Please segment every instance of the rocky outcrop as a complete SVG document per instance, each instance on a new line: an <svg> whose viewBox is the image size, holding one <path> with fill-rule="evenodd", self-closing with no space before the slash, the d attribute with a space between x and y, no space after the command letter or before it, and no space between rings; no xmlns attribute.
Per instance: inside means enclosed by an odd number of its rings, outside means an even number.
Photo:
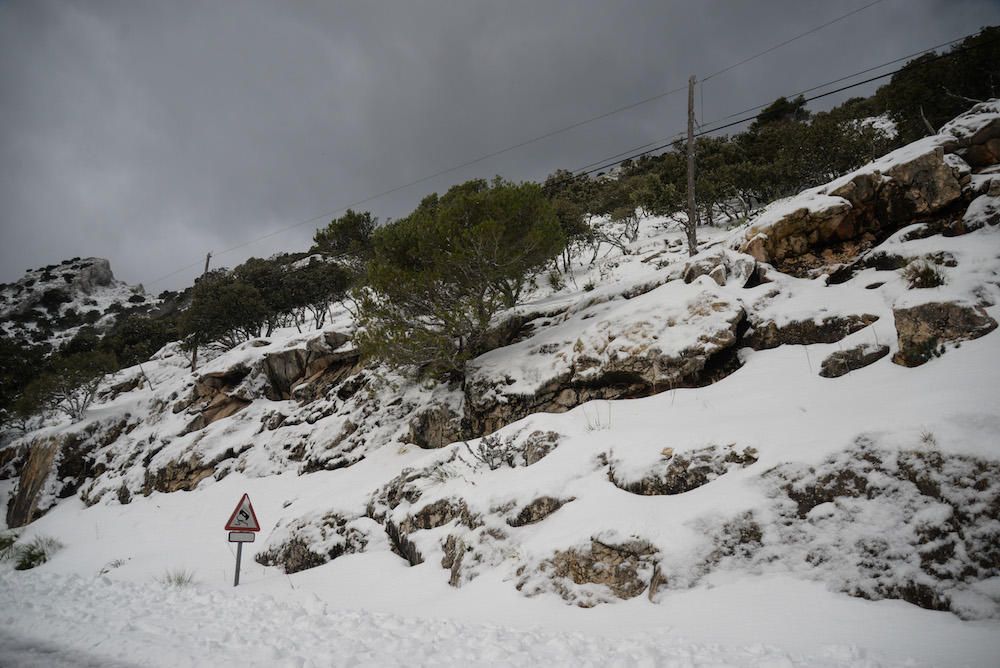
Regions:
<svg viewBox="0 0 1000 668"><path fill-rule="evenodd" d="M608 479L619 488L634 494L649 496L681 494L699 488L735 468L744 468L757 462L757 450L748 447L739 452L733 444L722 448L711 446L676 455L672 448L664 448L660 462L643 476L637 479L622 478L616 471L613 462L609 465Z"/></svg>
<svg viewBox="0 0 1000 668"><path fill-rule="evenodd" d="M197 456L186 460L169 462L162 467L154 471L147 470L142 489L143 495L147 496L154 491L165 493L177 491L191 491L203 480L212 476L215 472L216 462L202 462Z"/></svg>
<svg viewBox="0 0 1000 668"><path fill-rule="evenodd" d="M174 413L184 410L196 414L180 435L200 430L217 421L238 413L260 396L275 401L295 399L301 403L308 403L326 395L328 390L356 374L360 370L359 361L360 354L355 348L344 345L351 339L347 335L336 332L326 332L321 336L309 341L302 347L267 353L252 368L243 364L221 371L206 373L199 378L193 390L186 400L174 405ZM271 421L267 426L272 429L282 424L283 420Z"/></svg>
<svg viewBox="0 0 1000 668"><path fill-rule="evenodd" d="M282 533L281 539L256 555L255 560L264 566L279 566L288 574L320 566L343 555L364 552L369 544L374 523L366 518L351 517L332 512L324 514L318 521L296 520L291 526L275 528Z"/></svg>
<svg viewBox="0 0 1000 668"><path fill-rule="evenodd" d="M39 498L52 470L53 464L63 442L61 435L35 441L28 446L27 460L21 470L16 490L9 501L6 516L7 527L14 528L24 526L36 518Z"/></svg>
<svg viewBox="0 0 1000 668"><path fill-rule="evenodd" d="M410 534L417 531L438 528L454 520L458 520L467 527L474 528L480 524L479 520L471 513L465 501L461 499L445 498L431 503L417 510L398 523L399 531L405 534Z"/></svg>
<svg viewBox="0 0 1000 668"><path fill-rule="evenodd" d="M865 367L886 356L890 350L888 346L864 343L849 349L835 352L823 360L819 375L828 378L836 378Z"/></svg>
<svg viewBox="0 0 1000 668"><path fill-rule="evenodd" d="M720 286L724 286L731 283L740 287L747 287L754 283L760 282L756 260L751 256L723 251L717 253L689 261L684 267L682 277L685 283L690 284L700 276L708 276Z"/></svg>
<svg viewBox="0 0 1000 668"><path fill-rule="evenodd" d="M572 497L568 499L564 499L548 496L542 496L535 499L522 507L515 516L507 519L507 524L512 527L520 527L536 523L543 520L567 503L574 500Z"/></svg>
<svg viewBox="0 0 1000 668"><path fill-rule="evenodd" d="M976 339L993 331L998 324L982 307L952 302L931 302L907 308L897 308L893 310L897 332L899 350L893 357L894 363L909 367L918 366L945 352L946 344Z"/></svg>
<svg viewBox="0 0 1000 668"><path fill-rule="evenodd" d="M274 401L293 399L306 403L324 395L326 389L335 385L358 370L359 351L352 347L344 347L351 338L345 334L331 331L306 343L305 348L295 348L266 354L262 362L262 372L268 380L264 390L265 397Z"/></svg>
<svg viewBox="0 0 1000 668"><path fill-rule="evenodd" d="M995 618L1000 612L1000 596L981 584L1000 576L1000 462L943 453L936 449L933 434L925 434L917 449L903 450L879 447L869 437L860 437L854 446L815 466L787 464L768 471L764 480L774 485L776 522L764 527L763 547L750 561L754 564L768 564L780 557L796 572L809 573L854 596L870 599L900 599L931 610L948 610L964 618Z"/></svg>
<svg viewBox="0 0 1000 668"><path fill-rule="evenodd" d="M654 319L642 320L643 312L631 313L631 321L609 319L594 322L592 329L573 341L541 345L524 353L552 359L553 375L541 382L521 383L534 386L531 392L522 391L499 367L473 371L466 383L466 417L472 434L487 434L535 412L560 413L591 400L641 397L676 388L704 386L737 370L736 345L743 332L745 315L742 306L706 290L679 307L661 307ZM638 298L654 297L658 291L673 288L671 283Z"/></svg>
<svg viewBox="0 0 1000 668"><path fill-rule="evenodd" d="M180 435L200 430L214 422L231 416L243 409L251 403L251 398L236 395L235 390L250 372L249 368L241 364L224 371L206 373L199 378L187 399L174 405L172 411L176 413L186 410L197 415L187 425Z"/></svg>
<svg viewBox="0 0 1000 668"><path fill-rule="evenodd" d="M113 283L114 277L109 260L101 258L90 258L82 262L76 273L73 285L85 294L90 294L100 287L107 287Z"/></svg>
<svg viewBox="0 0 1000 668"><path fill-rule="evenodd" d="M902 227L919 221L942 217L963 198L963 186L970 182L969 170L986 168L997 163L996 137L1000 132L1000 120L995 118L995 103L980 105L943 128L941 134L901 149L850 175L772 206L750 226L736 247L761 262L769 263L784 272L802 277L847 262Z"/></svg>
<svg viewBox="0 0 1000 668"><path fill-rule="evenodd" d="M573 548L557 552L538 566L538 574L548 582L539 583L527 577L527 569L522 568L518 589L530 595L550 589L558 593L566 600L583 607L592 607L596 604L616 599L631 599L643 593L654 579L658 587L663 581L661 577L653 577L657 570L655 564L659 551L651 544L643 540L635 539L616 544L593 538L587 548ZM611 597L580 589L572 585L589 585L605 586Z"/></svg>
<svg viewBox="0 0 1000 668"><path fill-rule="evenodd" d="M417 413L409 422L409 428L408 441L423 449L431 449L440 448L461 439L463 435L461 416L447 406L440 405L429 407Z"/></svg>
<svg viewBox="0 0 1000 668"><path fill-rule="evenodd" d="M795 321L780 325L772 321L754 323L744 338L743 344L756 350L772 349L781 345L810 345L820 343L835 343L878 320L877 316L869 314L855 315L831 316L818 320L814 319Z"/></svg>

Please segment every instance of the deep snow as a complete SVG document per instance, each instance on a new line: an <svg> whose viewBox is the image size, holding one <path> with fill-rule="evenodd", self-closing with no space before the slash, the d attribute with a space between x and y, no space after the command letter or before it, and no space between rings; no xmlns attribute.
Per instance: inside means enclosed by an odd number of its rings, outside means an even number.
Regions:
<svg viewBox="0 0 1000 668"><path fill-rule="evenodd" d="M836 379L818 376L821 361L834 352L864 344L897 346L892 308L931 301L1000 304L1000 230L993 224L963 236L910 239L904 228L877 249L917 260L946 252L955 266L938 265L944 286L911 291L898 270L863 269L840 285L768 272L772 282L749 288L700 276L688 285L678 280L687 257L667 221L649 218L628 256L609 249L593 267L580 262L565 288L539 288L520 312L539 314L530 338L482 356L474 365L487 376L506 376L508 392L526 392L573 367L574 354L611 361L658 336L660 352L675 353L719 325L723 312L685 320L693 305L724 302L746 309L753 324L869 314L878 320L838 342L740 351L741 369L716 383L696 389L671 389L640 399L589 402L562 414L536 413L501 430L500 437L518 439L536 431L558 434L558 446L535 463L489 469L460 442L430 452L404 442L408 418L423 406L460 403L460 393L385 373L352 400L271 401L262 397L261 375L250 372L236 391L253 401L246 410L181 436L192 415L169 409L195 386L184 357L170 345L144 368L153 383L95 403L85 423L103 429L124 419L135 427L94 452L110 469L81 490L94 505L86 507L78 493L55 503L61 481L50 480L43 506L52 509L23 530L20 541L51 534L66 545L49 563L25 573L0 563L0 649L14 665L79 661L155 665L483 665L996 666L1000 650L1000 588L995 577L953 590L967 601L966 619L895 600L867 601L841 592L873 584L840 536L880 537L892 552L911 552L909 525L942 522L942 509L912 495L817 506L794 533L782 513L773 472L841 467L837 457L862 442L893 453L935 451L945 456L999 460L1000 333L961 343L916 369L898 366L888 357ZM651 602L645 595L583 609L564 601L539 567L557 551L584 547L595 537L612 542L638 537L652 544L669 581ZM378 509L399 524L436 501L459 498L485 522L474 530L455 519L409 536L426 560L412 567L390 550L384 531L365 511L385 485L406 469L428 472L416 481L421 498ZM633 480L662 464L666 447L680 455L728 445L757 452L754 464L730 468L699 488L675 495L641 496L615 486L607 474ZM331 512L371 530L365 550L292 575L255 563L251 557L296 535L325 550L342 538L323 534L323 519ZM141 495L145 471L196 455L208 461L233 451L194 491ZM233 547L225 541L224 522L244 491L250 494L264 530L244 552L242 585L232 589ZM303 346L317 333L289 331L211 357L199 373L258 365L265 354ZM762 547L754 557L707 561L723 524L749 512L762 524ZM352 466L303 474L288 450L295 443L319 457L349 422L358 426ZM441 561L448 536L477 541L477 559L460 588L451 587ZM539 523L514 528L505 520L539 495L571 500ZM740 231L706 230L702 259L731 251ZM178 569L193 572L196 583L176 590L158 581ZM614 601L599 585L570 592L591 602ZM990 217L996 197L972 206L967 216ZM839 557L817 565L809 560L817 544ZM273 430L261 426L278 411L287 421ZM791 205L784 201L759 217L766 222ZM0 503L11 493L11 482L0 480ZM138 375L134 369L120 372L108 385ZM969 500L980 502L995 490L989 485ZM63 422L33 436L70 430ZM330 329L351 329L342 313ZM116 493L123 485L132 492L126 505ZM827 195L807 194L810 207ZM1000 319L1000 305L985 310Z"/></svg>

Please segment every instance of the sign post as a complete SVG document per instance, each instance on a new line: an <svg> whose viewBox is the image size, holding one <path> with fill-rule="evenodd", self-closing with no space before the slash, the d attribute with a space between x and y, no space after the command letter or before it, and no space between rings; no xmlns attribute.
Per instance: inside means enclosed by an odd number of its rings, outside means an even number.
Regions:
<svg viewBox="0 0 1000 668"><path fill-rule="evenodd" d="M237 543L236 565L234 579L234 587L238 586L241 566L242 546L244 542L253 542L255 538L255 532L260 532L260 525L248 495L244 493L224 528L229 532L229 542Z"/></svg>

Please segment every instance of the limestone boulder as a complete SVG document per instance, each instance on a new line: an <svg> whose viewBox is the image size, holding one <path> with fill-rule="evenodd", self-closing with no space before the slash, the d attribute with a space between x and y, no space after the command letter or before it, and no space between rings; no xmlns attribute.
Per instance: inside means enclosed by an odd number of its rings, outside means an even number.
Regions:
<svg viewBox="0 0 1000 668"><path fill-rule="evenodd" d="M822 361L820 376L828 378L836 378L865 367L886 356L889 352L889 347L884 345L877 345L869 343L864 343L849 349L835 352Z"/></svg>
<svg viewBox="0 0 1000 668"><path fill-rule="evenodd" d="M997 323L981 306L950 302L931 302L910 307L895 308L893 312L897 331L899 351L893 356L893 362L908 367L918 366L945 352L947 344L976 339L997 329Z"/></svg>
<svg viewBox="0 0 1000 668"><path fill-rule="evenodd" d="M528 574L527 569L522 569L518 589L530 595L550 590L560 594L564 599L581 607L592 607L600 603L635 598L650 588L652 583L654 588L663 583L656 565L659 554L655 546L643 539L633 539L618 543L592 537L588 546L557 551L538 566L537 573ZM593 585L603 586L606 594L595 592ZM542 581L537 581L540 574Z"/></svg>
<svg viewBox="0 0 1000 668"><path fill-rule="evenodd" d="M743 344L756 350L771 349L781 345L810 345L820 343L836 343L847 336L868 326L878 320L877 316L870 314L831 315L824 318L792 321L780 325L773 321L754 322L750 331L746 335Z"/></svg>

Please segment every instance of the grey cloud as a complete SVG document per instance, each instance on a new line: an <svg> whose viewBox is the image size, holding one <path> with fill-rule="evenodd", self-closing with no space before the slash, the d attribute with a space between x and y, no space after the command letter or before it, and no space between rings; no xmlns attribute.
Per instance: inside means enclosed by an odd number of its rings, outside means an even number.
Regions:
<svg viewBox="0 0 1000 668"><path fill-rule="evenodd" d="M150 286L150 281L187 264L199 264L206 250L218 251L499 148L684 83L689 73L707 74L866 3L807 0L671 2L265 2L256 0L201 2L13 0L0 6L0 280L14 280L23 270L77 255L107 256L120 277L156 291L189 283L197 268ZM1000 8L988 0L922 1L886 0L875 7L706 83L703 116L710 119L999 22ZM576 167L683 128L684 95L674 95L382 198L364 206L383 218L403 215L426 193L477 175L537 180L558 167ZM231 266L248 256L305 247L316 224L309 224L220 257L217 262Z"/></svg>

